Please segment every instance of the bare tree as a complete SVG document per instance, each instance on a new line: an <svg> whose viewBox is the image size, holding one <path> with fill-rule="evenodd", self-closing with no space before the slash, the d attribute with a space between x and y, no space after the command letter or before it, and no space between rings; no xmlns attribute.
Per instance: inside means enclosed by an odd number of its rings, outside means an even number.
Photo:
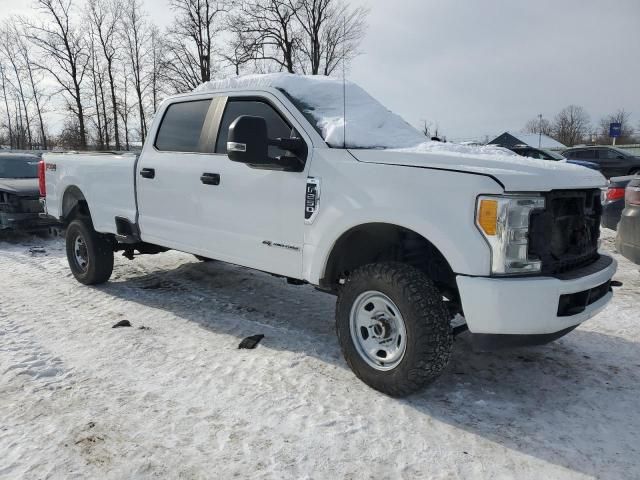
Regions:
<svg viewBox="0 0 640 480"><path fill-rule="evenodd" d="M601 118L599 126L599 140L603 143L610 143L609 131L611 123L621 123L621 133L617 140L619 143L631 143L634 134L634 130L631 121L631 113L626 111L622 108L616 112Z"/></svg>
<svg viewBox="0 0 640 480"><path fill-rule="evenodd" d="M433 124L431 121L423 120L422 119L423 126L422 124L421 131L426 137L430 138L431 136L431 128Z"/></svg>
<svg viewBox="0 0 640 480"><path fill-rule="evenodd" d="M366 18L368 15L368 10L361 6L351 11L345 4L337 4L330 13L330 18L322 34L321 40L323 61L323 71L324 75L331 75L342 62L348 63L359 54L359 46L366 32Z"/></svg>
<svg viewBox="0 0 640 480"><path fill-rule="evenodd" d="M159 104L159 100L163 90L163 80L162 70L164 62L164 46L159 28L152 24L150 28L149 43L149 51L148 55L150 64L146 79L147 83L147 88L151 97L151 112L155 113Z"/></svg>
<svg viewBox="0 0 640 480"><path fill-rule="evenodd" d="M589 117L583 107L575 105L569 105L559 112L554 119L553 129L554 137L560 142L568 146L572 146L582 142L583 138L588 134L590 124Z"/></svg>
<svg viewBox="0 0 640 480"><path fill-rule="evenodd" d="M95 37L92 33L89 37L90 53L90 77L92 81L93 98L95 105L95 126L97 134L97 145L99 150L103 150L105 147L105 134L103 126L107 123L103 119L103 114L104 110L101 105L100 86L104 81L98 58L95 41Z"/></svg>
<svg viewBox="0 0 640 480"><path fill-rule="evenodd" d="M116 92L117 88L115 70L115 64L118 59L118 49L116 32L121 19L121 13L122 5L119 0L88 0L88 12L89 20L92 26L92 30L100 46L104 58L106 62L106 72L109 83L114 138L116 151L121 148L119 132L117 98ZM107 135L106 142L107 148L109 148L109 140Z"/></svg>
<svg viewBox="0 0 640 480"><path fill-rule="evenodd" d="M44 118L44 110L45 106L44 89L41 85L42 84L41 71L37 69L34 63L33 56L27 43L24 32L17 25L14 26L16 33L16 49L19 55L20 59L31 89L31 98L35 105L40 133L40 138L39 143L43 149L47 150L48 144ZM19 20L20 24L24 25L24 20Z"/></svg>
<svg viewBox="0 0 640 480"><path fill-rule="evenodd" d="M214 42L220 17L228 10L227 1L201 0L170 0L169 5L175 13L175 19L169 30L169 37L166 45L168 58L165 64L167 80L175 91L190 90L202 83L210 80L212 71L212 59L215 48Z"/></svg>
<svg viewBox="0 0 640 480"><path fill-rule="evenodd" d="M228 43L226 51L222 53L222 58L233 68L236 75L240 75L240 68L247 63L255 59L258 51L258 45L251 36L245 32L245 25L241 16L235 16L230 19L227 29L232 33L232 37Z"/></svg>
<svg viewBox="0 0 640 480"><path fill-rule="evenodd" d="M528 120L525 126L522 130L523 133L540 134L551 136L553 135L553 124L547 119L538 117Z"/></svg>
<svg viewBox="0 0 640 480"><path fill-rule="evenodd" d="M296 55L301 39L301 30L296 21L295 8L288 0L250 0L243 3L241 7L231 18L229 22L229 29L234 35L232 46L239 54L234 52L234 58L240 58L246 64L245 55L258 61L273 62L283 69L290 73L295 73ZM238 71L238 64L236 59L236 71Z"/></svg>
<svg viewBox="0 0 640 480"><path fill-rule="evenodd" d="M28 28L28 39L41 49L44 55L44 61L40 61L37 66L51 75L59 85L62 92L66 95L67 107L76 116L78 129L79 147L83 149L87 148L87 142L82 94L82 84L88 67L89 57L80 32L72 17L72 0L35 0L36 7L42 14L43 20L39 23L29 23Z"/></svg>
<svg viewBox="0 0 640 480"><path fill-rule="evenodd" d="M24 73L19 62L19 55L18 51L19 34L15 31L13 21L9 20L4 22L0 28L0 51L10 66L13 72L13 87L20 103L19 114L20 112L20 124L25 126L26 140L26 145L21 145L22 148L27 147L31 149L33 144L30 117L29 116L29 110L27 106L27 93L23 84L24 80Z"/></svg>
<svg viewBox="0 0 640 480"><path fill-rule="evenodd" d="M343 60L347 61L357 55L357 48L365 33L366 18L368 14L368 10L362 7L351 10L342 0L289 0L296 17L304 32L304 37L300 46L304 61L302 65L303 71L316 75L320 73L330 75Z"/></svg>
<svg viewBox="0 0 640 480"><path fill-rule="evenodd" d="M134 105L131 104L129 98L129 84L130 72L125 71L128 67L125 65L123 68L123 87L121 90L121 97L118 103L118 112L121 118L125 140L125 149L130 151L130 121L131 115Z"/></svg>
<svg viewBox="0 0 640 480"><path fill-rule="evenodd" d="M127 0L124 7L124 13L123 34L127 52L133 86L136 93L138 109L138 114L141 140L143 143L146 137L147 129L143 100L144 91L146 87L145 80L146 59L149 47L150 33L142 11L142 5L140 0Z"/></svg>
<svg viewBox="0 0 640 480"><path fill-rule="evenodd" d="M5 72L6 72L2 59L0 57L0 84L2 88L2 91L5 108L7 119L7 123L9 142L11 148L14 148L14 131L12 125L11 112L9 108L9 96L7 92L8 79Z"/></svg>

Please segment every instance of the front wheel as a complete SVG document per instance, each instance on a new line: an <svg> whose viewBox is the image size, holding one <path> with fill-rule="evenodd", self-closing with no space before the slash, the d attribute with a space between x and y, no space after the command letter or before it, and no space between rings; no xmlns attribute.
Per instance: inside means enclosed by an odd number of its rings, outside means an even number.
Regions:
<svg viewBox="0 0 640 480"><path fill-rule="evenodd" d="M352 272L339 294L336 310L336 324L338 336L345 359L356 375L369 386L391 396L404 396L420 390L440 375L448 363L453 342L450 316L440 293L426 275L414 267L398 263L369 264Z"/></svg>
<svg viewBox="0 0 640 480"><path fill-rule="evenodd" d="M66 251L69 265L72 273L77 280L86 285L100 284L108 281L112 273L114 260L112 243L106 235L96 232L89 219L76 219L69 224L66 233Z"/></svg>

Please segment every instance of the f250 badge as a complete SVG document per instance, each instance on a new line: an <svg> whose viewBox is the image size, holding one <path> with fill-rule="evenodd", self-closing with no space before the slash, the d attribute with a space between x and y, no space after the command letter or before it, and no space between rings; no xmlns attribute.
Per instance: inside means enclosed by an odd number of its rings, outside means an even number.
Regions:
<svg viewBox="0 0 640 480"><path fill-rule="evenodd" d="M307 180L305 202L305 224L312 224L319 210L320 198L320 179L312 177L308 177Z"/></svg>

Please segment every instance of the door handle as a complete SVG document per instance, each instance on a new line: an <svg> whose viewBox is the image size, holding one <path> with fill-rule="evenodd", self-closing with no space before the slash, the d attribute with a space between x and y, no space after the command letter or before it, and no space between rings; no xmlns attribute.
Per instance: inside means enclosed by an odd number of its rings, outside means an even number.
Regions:
<svg viewBox="0 0 640 480"><path fill-rule="evenodd" d="M155 176L155 169L153 168L142 168L140 172L140 175L145 178L153 179Z"/></svg>
<svg viewBox="0 0 640 480"><path fill-rule="evenodd" d="M220 183L220 175L216 173L206 173L206 172L201 175L200 179L203 184L210 185L219 185Z"/></svg>

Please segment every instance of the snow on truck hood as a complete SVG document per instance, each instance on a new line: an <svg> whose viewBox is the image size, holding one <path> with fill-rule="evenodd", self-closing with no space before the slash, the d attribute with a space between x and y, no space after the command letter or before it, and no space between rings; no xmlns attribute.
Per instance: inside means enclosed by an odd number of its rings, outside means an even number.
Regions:
<svg viewBox="0 0 640 480"><path fill-rule="evenodd" d="M201 92L221 90L274 88L284 92L317 130L329 146L337 148L347 147L359 161L414 167L426 167L466 171L494 176L510 191L526 191L568 188L594 188L604 186L606 181L601 174L588 168L562 163L522 157L504 148L491 145L473 146L429 141L425 141L425 136L398 115L390 111L355 83L331 77L274 73L230 77L205 83L196 88L194 92ZM346 117L346 138L345 133L345 113Z"/></svg>
<svg viewBox="0 0 640 480"><path fill-rule="evenodd" d="M581 166L558 162L490 154L472 154L434 148L422 149L386 150L349 150L361 162L424 168L431 168L475 173L492 177L502 184L506 192L540 192L560 189L600 188L606 186L606 179L597 171Z"/></svg>

